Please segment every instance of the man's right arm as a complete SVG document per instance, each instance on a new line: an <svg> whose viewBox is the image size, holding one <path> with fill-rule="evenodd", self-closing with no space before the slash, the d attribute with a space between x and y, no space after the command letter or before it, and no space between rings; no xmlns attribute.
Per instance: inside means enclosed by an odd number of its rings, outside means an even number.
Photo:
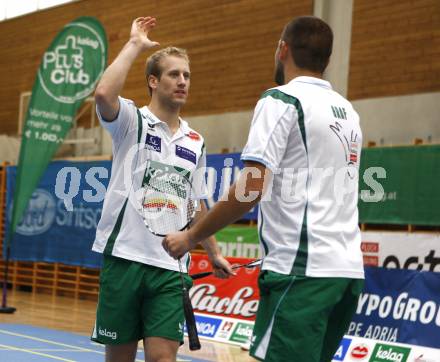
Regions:
<svg viewBox="0 0 440 362"><path fill-rule="evenodd" d="M95 93L95 100L100 113L103 119L110 122L116 119L119 111L119 102L118 97L122 90L128 73L133 63L139 54L144 51L158 45L158 43L150 40L147 34L156 26L156 19L151 17L140 17L133 21L129 40L109 67L105 70L97 87Z"/></svg>

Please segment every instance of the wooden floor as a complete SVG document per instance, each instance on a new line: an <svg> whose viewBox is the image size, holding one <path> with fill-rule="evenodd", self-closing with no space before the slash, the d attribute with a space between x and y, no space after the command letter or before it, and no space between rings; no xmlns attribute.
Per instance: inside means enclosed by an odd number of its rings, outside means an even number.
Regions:
<svg viewBox="0 0 440 362"><path fill-rule="evenodd" d="M96 301L81 300L77 300L67 297L53 296L46 294L42 294L18 291L10 291L8 295L8 306L16 307L17 311L13 314L0 314L0 323L26 324L38 327L42 327L86 335L90 335L94 325L96 305ZM188 356L192 356L210 361L231 362L246 362L255 361L253 358L249 357L247 352L243 351L238 347L225 344L202 340L202 350L195 352L190 352L187 347L187 342L179 349L179 353Z"/></svg>

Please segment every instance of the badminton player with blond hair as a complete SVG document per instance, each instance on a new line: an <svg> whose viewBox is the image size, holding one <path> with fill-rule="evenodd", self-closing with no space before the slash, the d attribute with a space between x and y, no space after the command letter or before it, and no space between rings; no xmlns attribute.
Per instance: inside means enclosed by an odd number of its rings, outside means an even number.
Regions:
<svg viewBox="0 0 440 362"><path fill-rule="evenodd" d="M189 262L188 254L182 255L178 262L167 254L161 246L162 238L154 234L147 228L142 213L138 210L142 208L139 196L146 180L167 170L176 171L169 179L177 180L182 174L194 175L207 164L203 137L192 129L180 116L180 112L187 99L190 85L189 57L184 49L168 47L151 54L146 63L146 81L151 97L150 104L139 109L133 102L120 96L128 73L134 61L141 55L160 44L149 39L149 33L157 25L154 17L140 17L133 21L129 40L102 76L95 93L97 112L101 125L110 133L113 143L112 173L94 243L93 250L104 254L96 321L91 339L106 345L106 362L131 362L135 360L138 341L143 339L146 361L175 362L178 348L183 341L184 314L182 300L182 280L186 291L191 287L192 281L188 275L182 276L180 269L186 273ZM233 273L230 265L221 255L213 237L209 236L202 243L207 251L217 276L225 277ZM202 201L196 219L207 211ZM204 188L200 186L199 199L204 197Z"/></svg>

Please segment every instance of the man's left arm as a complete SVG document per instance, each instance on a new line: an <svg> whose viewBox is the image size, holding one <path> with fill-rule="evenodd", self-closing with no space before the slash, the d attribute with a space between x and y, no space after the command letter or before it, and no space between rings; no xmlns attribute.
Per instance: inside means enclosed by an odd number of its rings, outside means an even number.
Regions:
<svg viewBox="0 0 440 362"><path fill-rule="evenodd" d="M172 257L177 258L195 247L198 243L212 235L219 230L241 218L245 214L258 204L268 184L271 174L262 163L251 161L246 161L245 166L237 182L232 185L225 199L219 200L200 221L187 231L167 235L162 242L163 246Z"/></svg>

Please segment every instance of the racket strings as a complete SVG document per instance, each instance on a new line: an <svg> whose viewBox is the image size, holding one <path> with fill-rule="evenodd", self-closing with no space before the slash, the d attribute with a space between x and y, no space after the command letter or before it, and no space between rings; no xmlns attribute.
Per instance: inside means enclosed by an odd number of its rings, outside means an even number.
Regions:
<svg viewBox="0 0 440 362"><path fill-rule="evenodd" d="M196 206L193 200L193 195L191 185L187 179L183 177L173 180L168 179L164 178L153 178L144 186L144 190L142 204L142 214L144 221L147 226L154 234L163 235L183 229L190 222L194 215Z"/></svg>

